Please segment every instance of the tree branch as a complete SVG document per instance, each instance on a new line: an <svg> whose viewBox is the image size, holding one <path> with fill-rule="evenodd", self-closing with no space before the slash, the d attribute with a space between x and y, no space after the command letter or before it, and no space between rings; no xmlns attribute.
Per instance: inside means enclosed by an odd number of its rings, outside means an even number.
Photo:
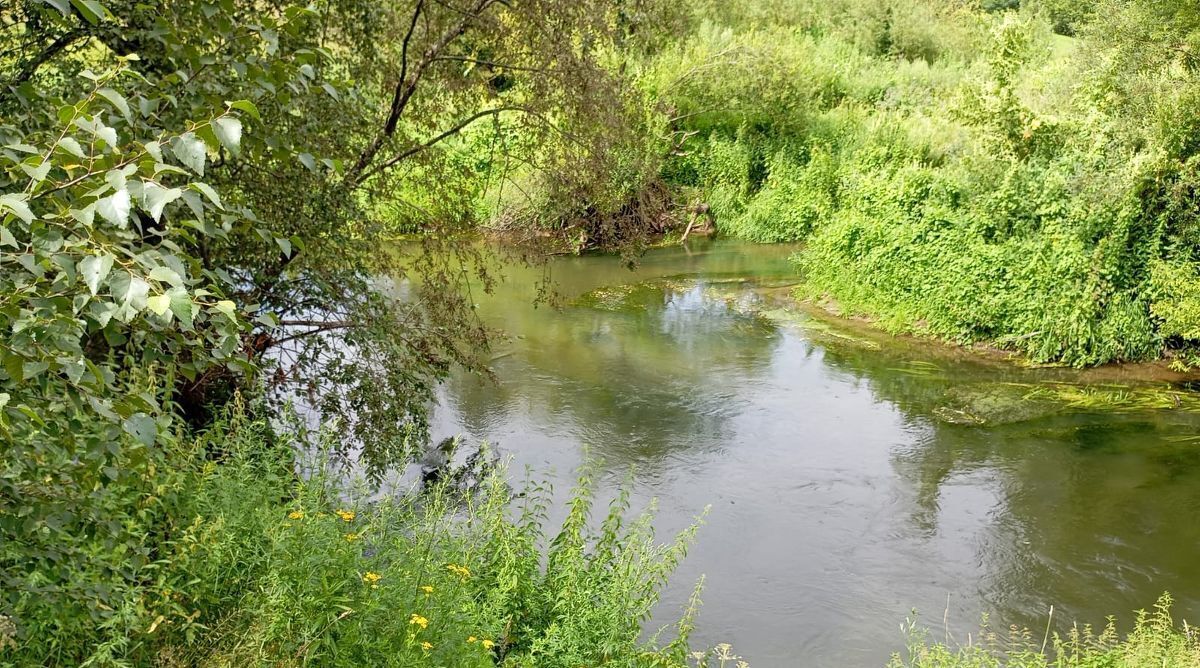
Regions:
<svg viewBox="0 0 1200 668"><path fill-rule="evenodd" d="M466 32L483 13L499 0L476 0L473 6L458 23L446 31L426 50L421 59L408 74L407 57L408 43L414 31L418 16L423 5L423 0L419 0L410 29L402 48L403 54L401 69L401 75L394 92L388 116L381 130L362 152L353 167L347 171L344 183L352 189L362 181L363 173L387 140L392 136L427 67L434 61L449 44Z"/></svg>
<svg viewBox="0 0 1200 668"><path fill-rule="evenodd" d="M434 62L447 61L463 62L487 66L496 69L503 69L516 71L535 72L543 73L554 71L549 68L543 68L522 66L518 66L502 63L459 56L439 56L434 58Z"/></svg>
<svg viewBox="0 0 1200 668"><path fill-rule="evenodd" d="M7 82L7 86L19 86L32 78L40 67L67 48L77 40L87 35L87 31L76 29L63 34L56 39L22 66L20 70L11 81Z"/></svg>
<svg viewBox="0 0 1200 668"><path fill-rule="evenodd" d="M411 147L385 162L361 174L360 180L366 180L372 176L388 169L402 161L420 152L425 150L450 137L459 133L472 123L484 117L497 115L507 111L523 111L531 113L527 108L519 106L506 106L479 111L464 119L450 128L423 143Z"/></svg>

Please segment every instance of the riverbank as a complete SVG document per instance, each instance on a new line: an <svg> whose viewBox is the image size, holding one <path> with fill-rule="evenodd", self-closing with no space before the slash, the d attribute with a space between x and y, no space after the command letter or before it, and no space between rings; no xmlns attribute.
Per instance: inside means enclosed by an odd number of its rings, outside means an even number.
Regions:
<svg viewBox="0 0 1200 668"><path fill-rule="evenodd" d="M1007 631L985 627L963 644L931 641L934 632L921 628L910 618L905 625L910 640L905 653L894 657L888 668L1065 668L1069 667L1172 668L1200 668L1200 634L1185 624L1180 631L1171 616L1171 597L1163 594L1152 610L1138 612L1133 628L1124 638L1117 632L1115 619L1111 618L1103 628L1074 626L1066 635L1050 634L1049 627L1043 632L1012 628Z"/></svg>
<svg viewBox="0 0 1200 668"><path fill-rule="evenodd" d="M812 318L862 340L911 350L916 356L960 361L964 359L1006 367L1042 370L1049 380L1070 380L1087 384L1124 383L1151 383L1181 385L1200 382L1200 368L1179 370L1167 359L1138 362L1112 362L1080 369L1064 365L1033 362L1019 353L991 343L980 342L964 344L914 332L894 332L881 325L879 319L865 315L848 314L831 298L813 299L806 296L805 291L790 287L764 289L759 292L776 307L791 310L797 314Z"/></svg>
<svg viewBox="0 0 1200 668"><path fill-rule="evenodd" d="M916 333L969 346L1011 350L1036 363L1084 368L1120 363L1168 360L1178 371L1200 366L1200 245L1196 227L1193 98L1200 86L1199 70L1180 66L1167 55L1191 40L1196 23L1187 14L1145 11L1138 3L1115 3L1102 12L1070 12L1038 2L1009 12L927 3L851 3L799 3L763 13L735 3L716 23L654 59L643 84L678 112L678 133L686 139L663 169L673 184L702 194L722 233L757 242L804 241L795 262L813 302L834 301L845 314L864 315L892 333Z"/></svg>

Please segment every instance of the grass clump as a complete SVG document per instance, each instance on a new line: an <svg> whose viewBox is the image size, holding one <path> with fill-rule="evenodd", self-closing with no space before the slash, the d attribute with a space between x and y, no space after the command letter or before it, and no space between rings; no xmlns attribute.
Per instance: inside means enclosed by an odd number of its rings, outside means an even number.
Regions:
<svg viewBox="0 0 1200 668"><path fill-rule="evenodd" d="M1176 626L1170 614L1172 599L1165 593L1151 611L1138 611L1133 631L1121 639L1112 617L1098 634L1091 626L1075 626L1065 635L1047 632L1039 640L1027 629L1011 628L1004 638L984 626L978 638L962 646L930 641L928 632L910 619L904 628L908 641L905 655L895 654L888 668L1200 668L1200 638L1195 629L1184 623L1181 628Z"/></svg>

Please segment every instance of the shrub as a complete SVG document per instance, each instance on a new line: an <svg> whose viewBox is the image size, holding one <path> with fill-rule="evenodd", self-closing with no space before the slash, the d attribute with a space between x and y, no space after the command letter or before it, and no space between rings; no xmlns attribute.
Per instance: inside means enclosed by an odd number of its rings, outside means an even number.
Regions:
<svg viewBox="0 0 1200 668"><path fill-rule="evenodd" d="M103 501L103 517L92 517L96 531L73 530L69 548L48 559L46 543L23 541L6 525L0 555L5 580L4 621L13 626L0 650L0 662L9 665L373 665L536 666L624 665L684 666L692 611L686 611L676 639L658 650L639 639L665 579L684 553L695 526L665 545L655 542L649 512L627 520L628 496L618 494L597 526L590 521L594 492L589 478L581 476L560 531L546 536L546 494L532 487L514 509L503 468L481 472L475 494L444 484L408 495L371 495L371 488L350 486L319 460L298 468L291 442L274 438L266 423L237 411L199 436L178 438L147 477L123 476L97 484L94 494ZM118 539L137 535L136 545Z"/></svg>

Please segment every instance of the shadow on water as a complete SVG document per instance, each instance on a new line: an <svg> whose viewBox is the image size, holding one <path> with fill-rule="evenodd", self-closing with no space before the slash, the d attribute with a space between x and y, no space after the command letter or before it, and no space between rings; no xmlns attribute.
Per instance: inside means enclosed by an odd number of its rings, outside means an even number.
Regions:
<svg viewBox="0 0 1200 668"><path fill-rule="evenodd" d="M584 458L601 459L611 485L637 466L636 500L660 499L660 530L682 529L708 503L714 508L664 601L664 617L678 610L699 573L709 576L699 640L731 643L757 667L880 665L903 643L897 627L914 605L963 639L985 611L998 621L1042 627L1051 604L1057 620L1100 624L1106 615L1149 606L1164 589L1176 595L1180 615L1200 619L1200 524L1191 520L1200 508L1200 419L1195 393L1160 385L1104 385L1064 370L1030 370L843 331L801 316L781 314L760 288L790 281L789 248L722 243L649 252L636 273L624 269L616 257L563 258L551 267L565 305L560 310L531 304L539 271L508 267L508 280L479 305L483 318L509 335L492 362L499 383L457 375L442 388L436 435L464 434L491 442L562 489Z"/></svg>

